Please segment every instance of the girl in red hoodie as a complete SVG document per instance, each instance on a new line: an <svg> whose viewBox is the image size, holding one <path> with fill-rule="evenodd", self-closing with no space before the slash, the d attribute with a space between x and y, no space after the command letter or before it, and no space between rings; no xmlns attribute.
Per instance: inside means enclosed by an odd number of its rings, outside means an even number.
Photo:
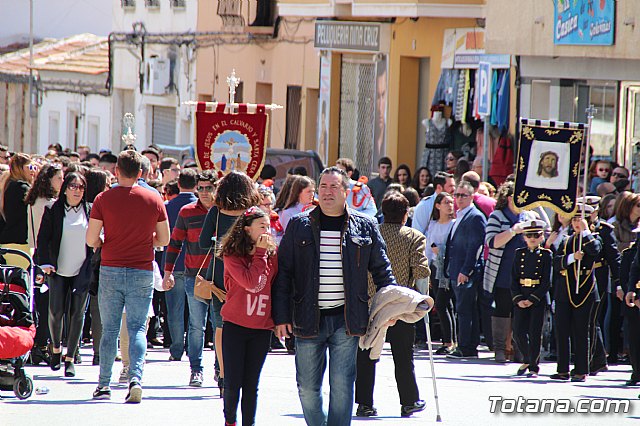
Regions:
<svg viewBox="0 0 640 426"><path fill-rule="evenodd" d="M270 346L271 331L275 327L271 315L271 286L277 271L276 245L270 233L270 217L258 207L251 207L240 216L222 241L221 250L224 263L224 285L227 292L226 302L220 311L223 319L222 349L225 368L224 395L224 412L226 425L235 425L240 392L242 387L242 413L243 425L254 425L257 404L257 392L260 373Z"/></svg>

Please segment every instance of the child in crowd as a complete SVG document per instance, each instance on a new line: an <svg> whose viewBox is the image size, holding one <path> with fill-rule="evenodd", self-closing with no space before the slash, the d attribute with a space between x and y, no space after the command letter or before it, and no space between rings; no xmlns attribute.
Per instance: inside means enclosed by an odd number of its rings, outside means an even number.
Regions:
<svg viewBox="0 0 640 426"><path fill-rule="evenodd" d="M224 323L222 337L222 349L225 368L224 397L224 412L226 425L235 425L240 392L242 387L242 413L243 425L254 425L257 405L257 392L260 374L270 346L271 330L275 327L271 315L271 286L277 271L276 243L270 233L270 217L258 207L251 207L240 216L223 240L221 249L224 265L224 284L228 295L221 312Z"/></svg>
<svg viewBox="0 0 640 426"><path fill-rule="evenodd" d="M528 368L530 377L537 377L539 370L539 362L542 330L543 326L546 301L545 296L550 287L552 260L552 251L540 246L544 239L545 222L540 220L532 220L524 223L524 236L527 246L516 249L514 262L512 270L512 284L511 288L512 298L515 305L514 317L515 329L515 338L519 348L523 355L524 362L517 372L518 376L524 375Z"/></svg>
<svg viewBox="0 0 640 426"><path fill-rule="evenodd" d="M592 177L591 183L589 189L589 193L596 194L596 189L601 183L608 182L609 180L611 169L611 163L608 161L600 160L593 163L594 164L590 169L590 174Z"/></svg>

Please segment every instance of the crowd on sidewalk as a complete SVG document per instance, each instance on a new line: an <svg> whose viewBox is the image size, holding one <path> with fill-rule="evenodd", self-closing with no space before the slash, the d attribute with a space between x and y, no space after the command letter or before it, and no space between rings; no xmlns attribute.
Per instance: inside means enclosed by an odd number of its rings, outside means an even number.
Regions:
<svg viewBox="0 0 640 426"><path fill-rule="evenodd" d="M117 380L130 386L125 402L138 403L142 401L144 360L147 346L165 345L170 362L188 356L191 372L185 383L198 388L210 377L215 378L224 401L225 425L235 425L240 405L243 425L254 425L261 371L269 350L285 350L295 355L297 384L305 422L310 425L349 425L357 403L356 416L377 416L373 395L376 365L385 339L391 344L402 417L426 409L417 387L413 363L413 351L426 348L426 314L437 320L440 345L433 354L451 359L476 358L481 340L495 353L496 363L519 362L513 374L581 382L617 363L631 363L630 387L640 383L640 354L636 330L640 328L640 255L635 244L640 216L640 196L629 191L629 170L604 161L596 161L590 171L589 196L579 199L579 214L549 216L543 208L520 212L515 208L513 175L502 182L482 182L479 175L451 152L436 173L422 166L413 174L406 164L393 168L390 158L380 158L377 175L362 179L352 159L340 158L315 180L302 168L292 169L280 188L275 185L276 169L266 164L257 183L239 171L221 175L198 169L193 161L180 163L152 145L138 153L132 145L116 155L107 151L92 153L85 146L72 153L54 145L45 156L12 153L0 145L0 245L32 253L47 282L34 297L39 320L31 361L73 378L80 345L93 342L93 364L101 367L93 399L110 399L114 360L120 357L124 365ZM556 361L556 372L540 370L541 347L544 340L550 361ZM330 389L329 411L323 407L322 382L328 364ZM209 346L216 351L215 366L203 366L202 351ZM5 256L5 263L23 267L21 260Z"/></svg>

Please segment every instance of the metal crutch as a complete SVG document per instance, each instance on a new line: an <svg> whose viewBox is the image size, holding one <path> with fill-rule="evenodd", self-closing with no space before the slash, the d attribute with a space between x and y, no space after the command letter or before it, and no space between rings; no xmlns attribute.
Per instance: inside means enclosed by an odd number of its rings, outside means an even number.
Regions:
<svg viewBox="0 0 640 426"><path fill-rule="evenodd" d="M434 391L434 396L437 416L436 417L436 422L443 422L440 414L439 402L437 390L436 378L433 357L432 343L430 329L430 324L429 313L428 311L425 317L427 340L431 370L432 380Z"/></svg>

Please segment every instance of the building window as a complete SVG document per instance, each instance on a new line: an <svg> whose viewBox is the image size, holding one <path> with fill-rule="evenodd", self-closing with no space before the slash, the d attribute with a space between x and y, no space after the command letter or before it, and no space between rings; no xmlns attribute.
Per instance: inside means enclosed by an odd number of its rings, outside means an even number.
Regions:
<svg viewBox="0 0 640 426"><path fill-rule="evenodd" d="M160 0L145 0L145 4L147 8L159 8L160 6Z"/></svg>
<svg viewBox="0 0 640 426"><path fill-rule="evenodd" d="M299 149L300 130L301 118L301 98L302 88L299 86L287 86L287 109L285 141L285 149Z"/></svg>
<svg viewBox="0 0 640 426"><path fill-rule="evenodd" d="M59 143L60 141L60 113L56 111L49 111L49 145Z"/></svg>
<svg viewBox="0 0 640 426"><path fill-rule="evenodd" d="M100 129L100 118L96 116L89 116L87 122L87 140L86 142L93 152L97 152L99 148L100 136L99 127Z"/></svg>
<svg viewBox="0 0 640 426"><path fill-rule="evenodd" d="M618 90L616 82L601 81L603 82L576 82L575 87L574 120L583 123L587 123L587 119L586 110L591 103L597 110L593 118L590 136L590 145L593 150L593 157L599 159L615 160L617 102L617 94Z"/></svg>
<svg viewBox="0 0 640 426"><path fill-rule="evenodd" d="M121 0L121 4L122 8L127 9L135 9L135 0Z"/></svg>
<svg viewBox="0 0 640 426"><path fill-rule="evenodd" d="M182 9L186 8L186 0L171 0L170 3L172 8L178 9Z"/></svg>
<svg viewBox="0 0 640 426"><path fill-rule="evenodd" d="M373 170L373 165L376 116L376 98L377 80L376 75L377 71L376 66L370 56L360 55L348 55L344 54L342 60L340 97L339 156L353 159L361 175L370 175Z"/></svg>
<svg viewBox="0 0 640 426"><path fill-rule="evenodd" d="M245 21L242 15L242 0L219 0L218 5L217 12L218 16L222 19L222 23L224 27L230 27L245 26Z"/></svg>

